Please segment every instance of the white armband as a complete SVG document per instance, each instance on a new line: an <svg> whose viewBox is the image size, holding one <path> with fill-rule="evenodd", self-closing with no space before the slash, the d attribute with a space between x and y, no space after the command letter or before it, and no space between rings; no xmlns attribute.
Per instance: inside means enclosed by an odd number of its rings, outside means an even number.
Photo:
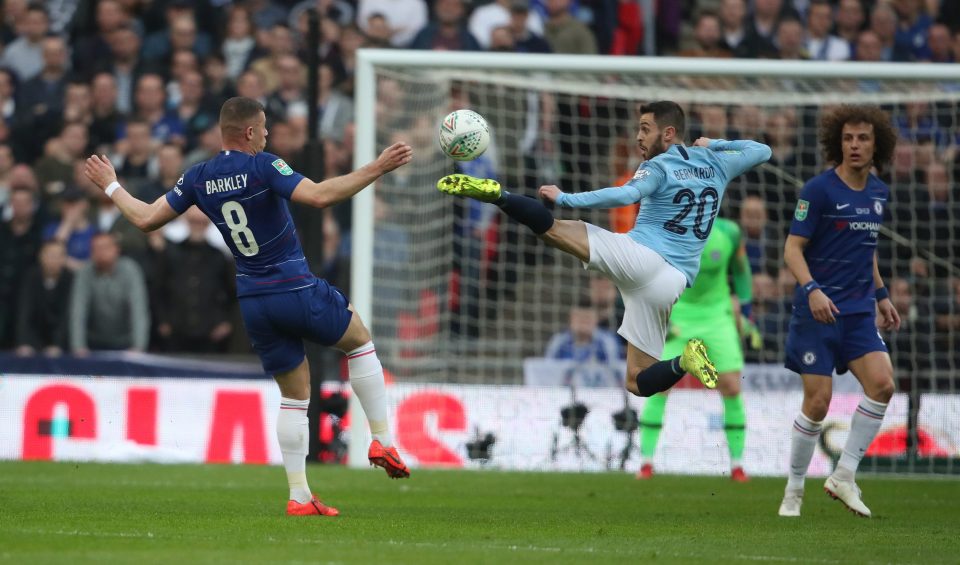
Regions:
<svg viewBox="0 0 960 565"><path fill-rule="evenodd" d="M105 193L108 197L112 198L113 193L119 188L121 187L120 183L116 181L112 181L105 189Z"/></svg>

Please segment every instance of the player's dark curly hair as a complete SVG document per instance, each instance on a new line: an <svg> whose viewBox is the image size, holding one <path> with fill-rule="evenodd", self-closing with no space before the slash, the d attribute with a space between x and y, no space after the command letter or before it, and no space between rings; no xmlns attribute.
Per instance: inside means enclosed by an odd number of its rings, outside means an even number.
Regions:
<svg viewBox="0 0 960 565"><path fill-rule="evenodd" d="M889 115L879 107L863 105L842 105L823 116L820 123L819 138L826 161L838 166L843 160L842 147L842 134L844 125L865 123L873 126L875 141L873 164L880 172L891 162L897 140L897 134L894 128Z"/></svg>
<svg viewBox="0 0 960 565"><path fill-rule="evenodd" d="M676 102L663 100L645 104L640 107L640 114L652 113L655 121L657 125L661 130L669 126L675 127L677 134L677 138L682 140L685 136L686 124L685 112Z"/></svg>

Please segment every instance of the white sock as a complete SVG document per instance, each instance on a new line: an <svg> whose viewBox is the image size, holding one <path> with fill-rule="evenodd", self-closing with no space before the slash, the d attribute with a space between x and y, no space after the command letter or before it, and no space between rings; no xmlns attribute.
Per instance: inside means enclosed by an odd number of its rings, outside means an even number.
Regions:
<svg viewBox="0 0 960 565"><path fill-rule="evenodd" d="M305 460L309 447L309 426L307 414L309 400L298 400L282 398L277 424L277 435L288 480L290 492L289 498L300 503L306 503L313 497L308 485L305 472L306 464Z"/></svg>
<svg viewBox="0 0 960 565"><path fill-rule="evenodd" d="M810 419L800 412L794 422L791 436L790 469L787 486L787 490L803 490L806 474L822 429L822 422L816 422Z"/></svg>
<svg viewBox="0 0 960 565"><path fill-rule="evenodd" d="M390 447L392 442L387 415L386 392L382 366L377 356L373 342L371 341L347 353L349 375L352 388L364 410L373 438L379 441L385 447Z"/></svg>
<svg viewBox="0 0 960 565"><path fill-rule="evenodd" d="M835 478L839 480L853 480L859 463L880 429L888 404L877 402L865 396L860 402L852 419L851 426L848 438L834 473Z"/></svg>

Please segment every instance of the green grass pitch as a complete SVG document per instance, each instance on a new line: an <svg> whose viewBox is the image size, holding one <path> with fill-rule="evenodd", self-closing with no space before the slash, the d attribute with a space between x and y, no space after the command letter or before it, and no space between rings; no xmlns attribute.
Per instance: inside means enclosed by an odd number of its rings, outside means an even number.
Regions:
<svg viewBox="0 0 960 565"><path fill-rule="evenodd" d="M809 479L802 519L782 519L775 516L784 483L782 479L756 479L743 486L721 478L659 476L642 483L627 474L553 474L414 470L412 480L390 482L381 471L362 471L330 466L309 466L308 473L312 488L327 502L342 510L339 518L285 517L285 479L282 467L125 465L0 462L0 563L158 563L182 565L197 563L458 563L761 563L836 564L859 563L960 563L960 481L863 477L860 482L874 519L857 518L822 492L822 480Z"/></svg>

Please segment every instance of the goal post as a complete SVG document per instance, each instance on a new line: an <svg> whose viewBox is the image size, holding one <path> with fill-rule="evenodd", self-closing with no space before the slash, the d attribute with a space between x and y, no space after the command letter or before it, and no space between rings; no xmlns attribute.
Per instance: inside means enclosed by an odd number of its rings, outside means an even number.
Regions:
<svg viewBox="0 0 960 565"><path fill-rule="evenodd" d="M778 280L778 247L788 228L798 184L824 168L816 140L816 119L823 108L842 103L872 103L888 108L901 129L909 128L911 155L898 154L892 175L904 174L895 188L912 199L908 205L892 197L890 206L899 209L886 225L885 270L903 278L914 270L914 259L926 261L933 288L911 305L914 317L933 317L953 276L959 278L956 231L960 218L953 195L928 223L914 211L930 203L926 179L941 164L954 174L948 154L960 141L960 70L956 65L544 55L360 49L355 78L354 167L371 162L399 130L414 138L414 159L396 179L388 174L377 189L366 189L352 199L351 301L374 335L384 365L404 384L495 385L508 389L523 384L530 367L524 360L541 355L551 333L564 329L569 308L581 296L595 292L592 281L574 261L550 251L493 213L461 208L437 192L431 182L454 171L454 163L438 153L436 138L437 121L458 101L487 117L494 133L488 162L510 189L532 194L531 182L558 182L562 189L576 191L613 185L617 177L637 164L631 152L636 103L660 99L674 99L688 110L688 131L705 133L715 126L707 108L720 107L722 130L752 138L780 135L777 128L786 128L792 156L730 186L722 213L739 215L750 197L759 197L767 215L758 245L764 253L760 292L771 282L781 299L787 281ZM928 337L938 344L958 344L957 331L933 328L927 333L913 333L907 341L911 382L923 381L925 389L956 396L957 359L942 350L921 347ZM782 364L783 311L767 313L764 350L747 358L763 370ZM351 400L352 421L348 460L351 466L366 466L367 429L358 401ZM609 228L613 220L606 211L557 211L559 217L578 218ZM919 416L956 427L952 398L933 413ZM919 398L905 398L902 419L911 421L916 444ZM914 111L930 113L938 128L916 126ZM374 213L381 204L391 210L386 220ZM472 239L461 231L481 227ZM960 445L960 438L948 434L947 441Z"/></svg>

